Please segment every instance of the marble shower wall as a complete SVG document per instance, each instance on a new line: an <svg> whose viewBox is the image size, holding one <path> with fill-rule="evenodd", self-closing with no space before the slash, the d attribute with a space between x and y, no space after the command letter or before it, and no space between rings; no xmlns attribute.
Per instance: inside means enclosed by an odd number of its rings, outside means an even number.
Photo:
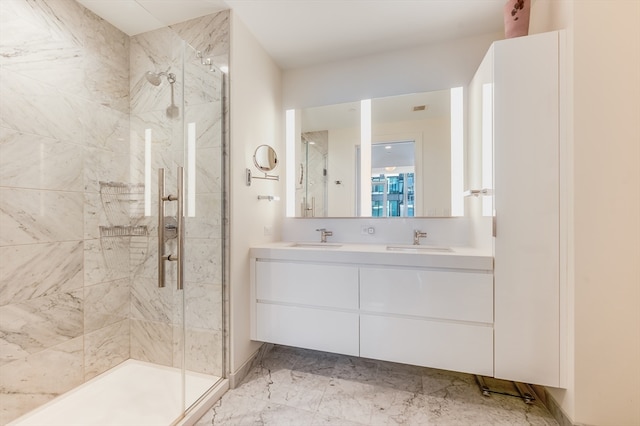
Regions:
<svg viewBox="0 0 640 426"><path fill-rule="evenodd" d="M201 50L217 64L227 64L229 48L229 12L204 17L132 39L72 0L0 0L0 399L0 425L10 421L129 358L147 359L171 366L185 361L189 370L222 374L221 275L221 158L219 77L207 78L191 47L183 53L182 37ZM170 99L169 84L154 87L144 80L145 71L162 71L181 63L185 54L186 115L197 123L198 166L196 216L188 219L187 280L185 293L186 311L182 317L182 299L174 290L162 295L156 289L155 218L145 218L139 201L144 141L144 129L151 128L155 145L154 168L167 167L167 182L175 182L175 166L184 160L183 146L175 143L182 130L181 120L168 122L164 113ZM147 235L112 238L99 227L147 225ZM182 108L182 89L176 84L175 102ZM175 282L175 272L169 268L167 282ZM134 203L120 203L118 199L134 197ZM186 321L187 333L181 332L181 322ZM185 341L186 353L178 348Z"/></svg>
<svg viewBox="0 0 640 426"><path fill-rule="evenodd" d="M223 351L222 298L222 209L223 205L222 166L222 75L219 70L211 71L195 54L200 49L204 58L211 58L214 64L227 64L229 48L229 12L221 12L132 37L131 42L131 87L132 179L144 180L144 136L151 134L151 197L154 208L157 202L157 168L165 168L166 193L176 193L176 167L185 166L185 174L189 174L189 165L185 163L186 153L182 115L186 126L195 125L195 186L186 190L195 194L195 212L187 208L185 246L185 276L184 291L175 291L176 277L175 264L167 263L166 288L157 288L157 217L145 217L141 223L149 229L149 250L139 252L142 261L133 264L136 253L132 251L131 334L131 357L168 366L180 366L184 363L187 370L221 376ZM170 103L171 89L166 80L156 87L149 84L144 77L146 71L175 73L178 81L174 86L174 98L182 116L177 120L168 119L165 112ZM175 216L176 203L166 203L166 216ZM167 242L167 253L176 253L175 240Z"/></svg>
<svg viewBox="0 0 640 426"><path fill-rule="evenodd" d="M129 175L129 37L72 0L1 0L0 5L0 397L0 425L5 423L85 381L129 357L129 270L115 269L106 264L98 226L107 225L100 199L99 181L128 182Z"/></svg>

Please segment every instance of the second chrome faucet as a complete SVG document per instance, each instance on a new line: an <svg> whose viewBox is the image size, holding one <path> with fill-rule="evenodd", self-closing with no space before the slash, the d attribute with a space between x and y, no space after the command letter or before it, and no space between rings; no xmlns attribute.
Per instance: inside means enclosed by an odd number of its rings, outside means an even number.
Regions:
<svg viewBox="0 0 640 426"><path fill-rule="evenodd" d="M419 230L414 230L413 239L413 245L419 245L420 243L420 238L425 238L427 237L427 233L426 232L422 232Z"/></svg>
<svg viewBox="0 0 640 426"><path fill-rule="evenodd" d="M330 231L329 231L324 228L319 228L321 229L316 229L316 231L319 231L321 236L321 243L326 243L327 241L327 236L332 236L334 232Z"/></svg>

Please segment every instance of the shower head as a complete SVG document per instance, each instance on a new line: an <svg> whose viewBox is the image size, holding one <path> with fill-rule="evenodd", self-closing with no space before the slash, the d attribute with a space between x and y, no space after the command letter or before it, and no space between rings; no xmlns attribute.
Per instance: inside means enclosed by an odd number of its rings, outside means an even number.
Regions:
<svg viewBox="0 0 640 426"><path fill-rule="evenodd" d="M173 73L162 72L156 73L149 71L144 75L148 82L155 86L159 86L162 82L162 76L166 77L170 85L171 93L171 103L169 107L167 107L166 112L167 117L171 119L175 119L179 117L179 107L175 105L174 98L174 84L176 81L176 75Z"/></svg>
<svg viewBox="0 0 640 426"><path fill-rule="evenodd" d="M161 72L160 74L149 71L145 74L145 77L149 83L153 84L154 86L158 86L161 84L161 80L160 75L162 74Z"/></svg>
<svg viewBox="0 0 640 426"><path fill-rule="evenodd" d="M165 76L171 85L176 82L176 78L175 74L162 72L158 73L153 72L149 71L145 75L146 80L155 86L159 86L162 81L161 76Z"/></svg>

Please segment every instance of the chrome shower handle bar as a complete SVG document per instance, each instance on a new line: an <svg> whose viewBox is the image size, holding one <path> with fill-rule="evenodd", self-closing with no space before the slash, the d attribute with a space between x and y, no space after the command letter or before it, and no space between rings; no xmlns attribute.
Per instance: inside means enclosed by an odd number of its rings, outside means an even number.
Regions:
<svg viewBox="0 0 640 426"><path fill-rule="evenodd" d="M183 290L184 270L184 238L185 234L184 225L184 176L183 167L177 167L177 198L176 200L178 204L177 209L177 226L178 230L177 241L178 239L177 248L177 271L177 290ZM167 260L175 260L170 258Z"/></svg>
<svg viewBox="0 0 640 426"><path fill-rule="evenodd" d="M164 276L165 278L165 261L177 261L177 290L183 290L184 266L184 225L183 202L183 167L178 167L177 188L177 196L171 195L164 196L165 187L164 168L158 169L158 287L161 288L165 287ZM165 255L165 212L164 201L178 201L177 216L177 255Z"/></svg>
<svg viewBox="0 0 640 426"><path fill-rule="evenodd" d="M164 194L164 185L165 181L164 172L164 168L160 168L158 171L158 224L157 228L158 232L158 287L161 288L165 287L164 277L165 275L165 265L164 263L167 258L164 253L164 249L165 239L164 235L165 227L164 219L165 215L164 203L165 199Z"/></svg>

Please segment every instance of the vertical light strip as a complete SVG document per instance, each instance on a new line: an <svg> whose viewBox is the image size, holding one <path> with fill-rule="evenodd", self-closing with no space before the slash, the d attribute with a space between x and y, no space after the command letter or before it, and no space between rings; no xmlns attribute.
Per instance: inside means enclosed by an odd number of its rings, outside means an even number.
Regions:
<svg viewBox="0 0 640 426"><path fill-rule="evenodd" d="M464 136L463 87L451 88L451 216L464 216Z"/></svg>
<svg viewBox="0 0 640 426"><path fill-rule="evenodd" d="M360 208L360 216L367 217L372 216L371 187L371 136L372 132L371 127L371 99L361 100L361 121L360 125L361 129L360 170L361 175L360 186L361 191Z"/></svg>
<svg viewBox="0 0 640 426"><path fill-rule="evenodd" d="M286 150L285 154L286 162L286 217L295 217L295 169L296 165L295 154L295 138L296 118L295 109L286 110L285 121L285 138Z"/></svg>
<svg viewBox="0 0 640 426"><path fill-rule="evenodd" d="M196 123L191 122L187 126L187 205L187 217L196 217L196 170L197 172L196 163Z"/></svg>
<svg viewBox="0 0 640 426"><path fill-rule="evenodd" d="M151 152L152 132L150 128L145 129L144 164L144 206L145 216L151 216Z"/></svg>
<svg viewBox="0 0 640 426"><path fill-rule="evenodd" d="M493 97L493 83L488 83L483 85L482 90L482 139L481 143L482 157L482 181L481 185L483 189L493 189ZM493 199L492 195L484 195L482 198L482 216L493 216Z"/></svg>

